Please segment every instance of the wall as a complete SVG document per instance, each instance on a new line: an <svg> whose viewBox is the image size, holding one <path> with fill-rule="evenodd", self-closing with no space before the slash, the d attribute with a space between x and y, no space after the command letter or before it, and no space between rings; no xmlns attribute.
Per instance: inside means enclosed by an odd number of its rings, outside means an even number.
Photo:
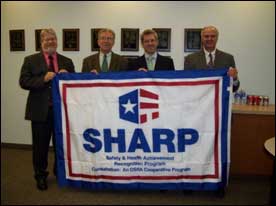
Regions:
<svg viewBox="0 0 276 206"><path fill-rule="evenodd" d="M115 45L113 50L119 54L132 55L140 55L144 52L140 45L140 52L120 52L120 28L139 28L140 32L147 28L172 28L171 52L162 54L173 57L176 68L183 69L184 56L189 53L184 53L184 28L198 28L208 25L214 25L219 29L220 35L217 47L234 55L241 82L241 87L249 93L269 95L270 101L274 104L275 81L275 2L185 2L1 2L1 142L10 143L31 144L31 135L30 122L24 120L25 105L28 92L19 88L18 81L21 67L25 56L35 53L35 29L47 28L51 27L56 30L59 44L58 52L72 58L77 71L81 71L82 59L91 54L90 41L90 28L108 27L114 30L117 35ZM62 52L62 28L80 28L80 52ZM26 52L10 52L9 45L9 32L13 29L25 29Z"/></svg>

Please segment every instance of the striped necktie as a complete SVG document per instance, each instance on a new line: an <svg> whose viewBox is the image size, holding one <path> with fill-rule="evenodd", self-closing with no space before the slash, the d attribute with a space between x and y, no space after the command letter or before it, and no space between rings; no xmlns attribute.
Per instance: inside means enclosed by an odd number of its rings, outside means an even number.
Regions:
<svg viewBox="0 0 276 206"><path fill-rule="evenodd" d="M209 68L213 68L214 66L213 57L211 53L209 53L209 59L208 66Z"/></svg>

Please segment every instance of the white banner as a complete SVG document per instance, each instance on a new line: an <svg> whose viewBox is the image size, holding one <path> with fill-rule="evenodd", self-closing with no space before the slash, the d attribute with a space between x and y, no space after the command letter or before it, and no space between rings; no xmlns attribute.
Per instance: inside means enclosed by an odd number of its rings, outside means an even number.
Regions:
<svg viewBox="0 0 276 206"><path fill-rule="evenodd" d="M54 81L53 90L57 140L58 178L60 185L71 185L75 186L93 188L174 189L217 189L225 186L227 182L229 162L230 108L230 80L225 69L215 71L209 71L141 72L107 73L98 75L90 74L66 74L58 75Z"/></svg>

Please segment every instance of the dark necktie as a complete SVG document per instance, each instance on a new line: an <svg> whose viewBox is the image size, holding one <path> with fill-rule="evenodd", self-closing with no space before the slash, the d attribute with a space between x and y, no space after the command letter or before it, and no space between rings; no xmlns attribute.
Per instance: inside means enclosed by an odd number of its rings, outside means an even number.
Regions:
<svg viewBox="0 0 276 206"><path fill-rule="evenodd" d="M104 57L102 65L102 70L101 68L102 72L108 72L108 66L107 59L107 55L104 55Z"/></svg>
<svg viewBox="0 0 276 206"><path fill-rule="evenodd" d="M54 67L54 65L53 56L50 55L48 56L49 62L48 70L52 72L55 72Z"/></svg>
<svg viewBox="0 0 276 206"><path fill-rule="evenodd" d="M210 58L208 65L209 68L213 68L214 66L213 57L211 53L209 53L209 60Z"/></svg>

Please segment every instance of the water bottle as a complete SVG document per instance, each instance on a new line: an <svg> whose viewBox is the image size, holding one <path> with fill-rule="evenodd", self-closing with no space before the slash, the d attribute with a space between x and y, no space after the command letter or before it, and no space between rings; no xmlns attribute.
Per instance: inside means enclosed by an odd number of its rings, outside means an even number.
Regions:
<svg viewBox="0 0 276 206"><path fill-rule="evenodd" d="M241 89L240 92L240 104L246 104L247 96L246 97L246 92L245 91Z"/></svg>

